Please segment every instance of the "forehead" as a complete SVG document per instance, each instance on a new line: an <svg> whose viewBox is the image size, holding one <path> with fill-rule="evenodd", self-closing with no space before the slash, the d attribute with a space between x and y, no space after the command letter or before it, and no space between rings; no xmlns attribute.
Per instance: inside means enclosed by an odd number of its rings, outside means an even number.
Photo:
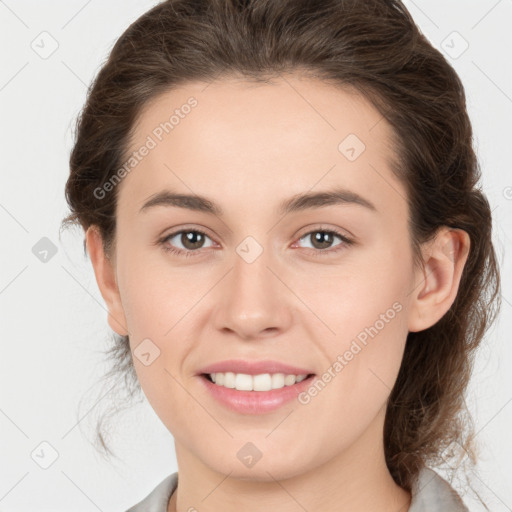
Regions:
<svg viewBox="0 0 512 512"><path fill-rule="evenodd" d="M139 152L145 146L151 148L130 169L120 186L127 191L119 195L119 207L140 207L148 197L166 187L183 192L210 196L220 194L222 200L236 208L260 207L312 189L324 189L342 186L370 199L375 204L386 207L386 202L405 202L405 191L390 170L394 159L393 131L381 114L362 96L353 90L340 88L315 79L289 75L275 79L270 83L252 83L234 78L218 80L211 83L197 82L186 83L151 100L143 109L134 128L129 151Z"/></svg>

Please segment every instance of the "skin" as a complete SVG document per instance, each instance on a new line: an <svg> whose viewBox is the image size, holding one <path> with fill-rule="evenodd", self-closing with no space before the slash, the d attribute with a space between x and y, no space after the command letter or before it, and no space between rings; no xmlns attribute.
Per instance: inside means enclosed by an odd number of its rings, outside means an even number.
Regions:
<svg viewBox="0 0 512 512"><path fill-rule="evenodd" d="M199 103L118 185L116 249L109 260L104 253L100 236L94 225L85 235L97 282L109 310L108 323L120 335L129 333L132 351L147 337L161 352L148 367L134 356L135 369L146 397L175 440L180 483L168 506L168 512L189 510L214 511L298 510L407 512L412 495L394 483L384 460L383 431L386 403L399 371L408 332L424 330L437 322L454 302L469 248L469 237L464 231L441 228L436 239L423 246L424 268L414 268L407 222L406 190L391 172L391 127L362 96L294 73L262 86L227 77L209 84L192 82L156 98L144 111L136 128L132 149L139 148L158 125L193 95ZM207 364L231 358L254 360L274 359L306 368L320 376L366 327L372 326L397 301L402 309L306 406L295 400L271 413L247 416L226 409L209 396L196 372ZM296 194L330 189L341 185L374 203L377 212L353 203L325 206L279 216L277 204ZM160 206L138 213L144 201L165 188L186 194L205 195L224 209L223 217L172 206ZM181 229L204 230L208 235L191 256L169 254L156 241ZM337 149L341 141L352 132L367 146L355 161L350 161ZM254 238L264 251L250 264L235 251L248 235ZM355 242L349 246L336 236L322 249L314 240L314 232L335 228ZM236 453L251 441L263 455L250 469L240 462ZM194 252L179 235L164 242L183 251Z"/></svg>

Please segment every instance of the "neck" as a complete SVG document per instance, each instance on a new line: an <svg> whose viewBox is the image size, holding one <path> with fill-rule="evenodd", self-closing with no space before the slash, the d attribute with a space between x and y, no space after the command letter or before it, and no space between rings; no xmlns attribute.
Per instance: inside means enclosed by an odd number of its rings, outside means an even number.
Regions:
<svg viewBox="0 0 512 512"><path fill-rule="evenodd" d="M345 451L335 456L319 466L309 468L293 476L277 480L272 477L272 467L260 468L261 474L258 480L234 477L232 471L221 473L206 465L175 439L179 478L178 486L169 503L167 512L185 512L198 509L202 512L237 512L241 510L252 512L277 509L281 512L295 512L301 508L307 510L365 512L408 512L411 501L411 494L396 484L390 474L385 461L382 436L382 429L385 411L382 411L362 436Z"/></svg>

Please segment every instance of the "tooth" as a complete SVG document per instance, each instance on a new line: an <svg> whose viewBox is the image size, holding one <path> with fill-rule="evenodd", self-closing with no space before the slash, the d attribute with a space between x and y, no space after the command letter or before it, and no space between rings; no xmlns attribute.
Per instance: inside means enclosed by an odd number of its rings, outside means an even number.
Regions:
<svg viewBox="0 0 512 512"><path fill-rule="evenodd" d="M269 373L263 374L253 376L253 390L258 391L268 391L272 389L272 379Z"/></svg>
<svg viewBox="0 0 512 512"><path fill-rule="evenodd" d="M285 386L290 386L300 382L307 378L307 374L299 375L287 375L282 373L270 374L269 373L256 375L242 374L237 374L233 372L218 372L209 374L211 380L217 385L242 391L268 391L274 389L279 389Z"/></svg>
<svg viewBox="0 0 512 512"><path fill-rule="evenodd" d="M278 389L284 387L285 383L285 374L281 373L277 373L272 375L272 388Z"/></svg>
<svg viewBox="0 0 512 512"><path fill-rule="evenodd" d="M235 388L235 374L232 372L226 372L224 378L224 386L230 388Z"/></svg>
<svg viewBox="0 0 512 512"><path fill-rule="evenodd" d="M284 381L284 383L287 387L288 386L295 384L295 375L286 375Z"/></svg>
<svg viewBox="0 0 512 512"><path fill-rule="evenodd" d="M238 373L240 374L236 374L235 387L238 390L252 391L253 389L253 378L251 375Z"/></svg>

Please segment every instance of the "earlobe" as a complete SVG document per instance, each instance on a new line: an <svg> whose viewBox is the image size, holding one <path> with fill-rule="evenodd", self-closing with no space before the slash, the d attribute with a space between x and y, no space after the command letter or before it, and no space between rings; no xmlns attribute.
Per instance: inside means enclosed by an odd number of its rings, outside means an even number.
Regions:
<svg viewBox="0 0 512 512"><path fill-rule="evenodd" d="M108 309L108 322L110 327L118 334L123 336L128 334L127 324L116 279L114 266L104 252L103 241L97 226L92 225L87 229L86 236L86 244L88 253L90 257L98 286Z"/></svg>
<svg viewBox="0 0 512 512"><path fill-rule="evenodd" d="M456 298L464 266L469 255L470 241L469 235L464 230L442 227L432 242L428 242L424 250L424 267L418 271L416 279L416 286L412 294L413 295L409 318L409 332L417 332L426 329L438 322L451 307Z"/></svg>

